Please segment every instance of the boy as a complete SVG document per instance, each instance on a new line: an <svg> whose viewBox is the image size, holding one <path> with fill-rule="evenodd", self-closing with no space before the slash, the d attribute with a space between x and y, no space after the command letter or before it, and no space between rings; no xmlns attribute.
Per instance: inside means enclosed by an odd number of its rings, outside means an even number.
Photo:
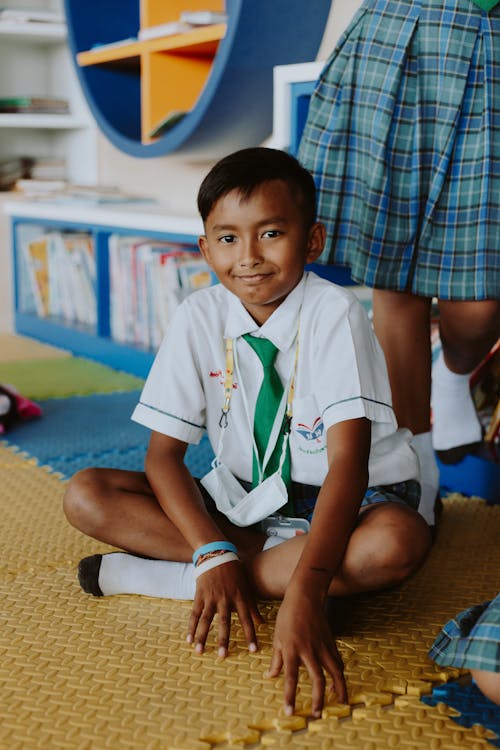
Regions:
<svg viewBox="0 0 500 750"><path fill-rule="evenodd" d="M152 429L144 473L90 468L72 478L63 504L70 523L89 535L130 552L87 557L78 567L82 587L91 594L136 593L194 600L187 638L201 654L214 618L218 614L218 654L225 656L229 641L231 612L236 610L251 652L256 650L255 622L260 620L255 598L282 598L275 628L270 676L285 672L285 713L293 713L300 663L305 666L312 680L312 714L320 717L324 701L326 671L341 702L347 699L341 661L323 608L327 597L365 591L398 583L419 567L430 545L429 529L417 511L419 493L417 458L409 447L409 432L396 430L383 356L361 305L352 293L304 271L305 265L319 258L326 237L323 225L315 221L315 186L310 174L292 157L274 149L252 148L231 154L213 167L199 188L198 205L206 232L199 240L200 251L222 283L191 295L177 311L154 363L132 418ZM205 427L217 456L216 469L204 481L210 492L191 477L183 461L188 442L198 442ZM271 515L274 536L266 537L261 520ZM285 542L281 514L292 517Z"/></svg>

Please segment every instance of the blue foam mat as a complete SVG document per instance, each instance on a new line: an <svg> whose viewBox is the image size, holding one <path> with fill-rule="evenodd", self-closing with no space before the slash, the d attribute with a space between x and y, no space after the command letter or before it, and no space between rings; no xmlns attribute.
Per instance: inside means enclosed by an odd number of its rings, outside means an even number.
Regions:
<svg viewBox="0 0 500 750"><path fill-rule="evenodd" d="M477 687L474 683L463 685L451 682L436 687L430 696L422 696L422 702L433 706L439 703L444 703L460 712L460 716L450 717L462 726L469 728L476 723L492 731L497 735L497 739L489 738L488 741L500 749L500 708L486 697Z"/></svg>
<svg viewBox="0 0 500 750"><path fill-rule="evenodd" d="M68 478L78 470L89 466L118 468L142 471L150 433L148 429L130 420L130 416L138 400L140 391L99 394L41 401L43 415L40 419L16 424L15 428L6 435L7 442L37 459L40 464L48 466ZM185 461L191 473L198 477L209 471L213 454L206 435L198 446L189 445Z"/></svg>

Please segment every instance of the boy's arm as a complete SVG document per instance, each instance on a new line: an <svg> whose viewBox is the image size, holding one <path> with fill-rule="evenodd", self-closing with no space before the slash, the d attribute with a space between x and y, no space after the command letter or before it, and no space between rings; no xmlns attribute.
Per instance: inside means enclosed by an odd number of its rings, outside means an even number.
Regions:
<svg viewBox="0 0 500 750"><path fill-rule="evenodd" d="M192 551L210 542L226 540L224 535L208 512L199 489L184 462L187 443L156 432L152 432L145 462L145 471L150 485L158 501L168 518L185 539ZM229 562L206 572L198 578L195 597L188 632L188 639L195 642L197 651L202 652L213 618L217 613L219 620L219 655L225 655L229 641L231 612L236 610L251 651L255 650L256 638L254 622L261 619L247 581L243 565L238 562Z"/></svg>
<svg viewBox="0 0 500 750"><path fill-rule="evenodd" d="M293 713L299 666L304 664L312 681L312 715L320 716L324 701L325 683L323 669L331 676L338 699L343 702L347 699L342 663L324 611L325 602L332 579L339 571L349 539L357 519L361 502L367 487L371 429L368 419L360 418L339 423L329 428L327 435L329 470L318 496L310 529L301 555L287 589L276 620L270 676L276 676L284 669L285 687L284 699L286 713Z"/></svg>

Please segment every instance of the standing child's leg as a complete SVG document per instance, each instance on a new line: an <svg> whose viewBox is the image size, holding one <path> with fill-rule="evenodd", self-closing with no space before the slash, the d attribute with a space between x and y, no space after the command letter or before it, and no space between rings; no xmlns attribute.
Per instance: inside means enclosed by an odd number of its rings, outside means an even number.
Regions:
<svg viewBox="0 0 500 750"><path fill-rule="evenodd" d="M429 524L434 525L434 510L439 488L439 473L432 445L430 426L431 366L430 319L431 300L406 293L374 289L373 296L374 328L385 355L391 387L394 408L399 427L409 428L414 436L412 445L420 460L422 495L419 510Z"/></svg>
<svg viewBox="0 0 500 750"><path fill-rule="evenodd" d="M433 444L443 460L458 461L464 454L464 447L479 442L482 437L482 431L470 390L470 376L495 343L500 334L500 301L489 300L480 302L470 301L440 301L440 334L442 345L442 353L433 368L432 377Z"/></svg>

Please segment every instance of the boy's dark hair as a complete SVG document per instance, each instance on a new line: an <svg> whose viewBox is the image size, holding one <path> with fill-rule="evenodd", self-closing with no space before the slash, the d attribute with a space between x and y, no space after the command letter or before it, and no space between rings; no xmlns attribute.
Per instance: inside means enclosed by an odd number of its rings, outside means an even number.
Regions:
<svg viewBox="0 0 500 750"><path fill-rule="evenodd" d="M237 151L225 157L215 164L202 182L198 194L198 209L204 223L218 200L234 190L239 191L245 200L261 185L272 180L281 180L287 184L290 190L296 197L303 210L304 218L307 228L316 221L316 188L311 174L292 156L281 150L263 147L255 147Z"/></svg>

